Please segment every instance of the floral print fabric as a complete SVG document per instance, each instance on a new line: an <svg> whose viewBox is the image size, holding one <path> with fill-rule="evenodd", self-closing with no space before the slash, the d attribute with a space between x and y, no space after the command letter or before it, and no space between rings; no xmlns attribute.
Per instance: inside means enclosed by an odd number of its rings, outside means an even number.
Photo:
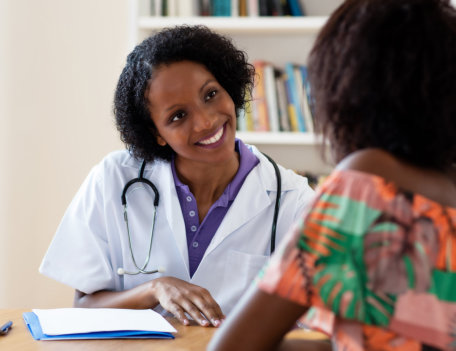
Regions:
<svg viewBox="0 0 456 351"><path fill-rule="evenodd" d="M401 190L379 177L356 171L336 171L323 183L311 208L289 234L290 238L284 242L260 275L259 288L269 293L275 294L310 308L300 321L309 327L326 333L331 336L338 350L421 350L423 344L449 350L456 349L456 209L445 207L420 195Z"/></svg>

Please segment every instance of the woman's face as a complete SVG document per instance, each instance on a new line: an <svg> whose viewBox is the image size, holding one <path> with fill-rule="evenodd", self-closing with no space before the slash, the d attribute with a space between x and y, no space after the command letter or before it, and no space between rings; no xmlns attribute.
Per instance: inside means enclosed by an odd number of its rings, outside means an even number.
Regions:
<svg viewBox="0 0 456 351"><path fill-rule="evenodd" d="M182 61L166 65L159 66L153 75L146 93L150 114L158 132L157 141L162 146L167 144L176 152L176 158L203 163L219 163L224 162L233 157L236 122L235 106L233 101L226 91L203 65L189 61Z"/></svg>

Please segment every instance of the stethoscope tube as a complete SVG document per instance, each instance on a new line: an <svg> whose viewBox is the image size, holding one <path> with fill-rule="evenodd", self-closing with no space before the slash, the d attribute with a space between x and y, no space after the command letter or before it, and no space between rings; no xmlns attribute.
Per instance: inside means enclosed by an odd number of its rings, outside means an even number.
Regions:
<svg viewBox="0 0 456 351"><path fill-rule="evenodd" d="M276 234L277 223L278 217L278 212L280 207L281 189L281 176L280 171L276 163L271 157L264 153L263 154L270 162L273 165L276 176L277 186L277 190L275 202L274 212L271 233L270 254L272 255L275 250Z"/></svg>
<svg viewBox="0 0 456 351"><path fill-rule="evenodd" d="M121 199L122 205L124 209L124 220L126 225L129 247L133 263L137 270L136 272L130 272L121 267L117 269L117 274L122 275L128 274L129 275L148 274L152 274L160 272L164 272L164 269L160 267L156 269L152 270L145 270L148 264L150 259L153 241L156 216L156 214L159 202L159 193L155 185L150 181L143 176L146 163L146 161L144 160L139 170L138 177L131 180L125 185L121 195ZM148 252L146 259L142 267L139 267L136 262L132 247L131 237L128 220L126 193L129 187L137 182L145 184L149 186L153 190L154 194L153 223L152 221L151 235Z"/></svg>
<svg viewBox="0 0 456 351"><path fill-rule="evenodd" d="M137 177L127 182L122 192L121 199L122 205L124 209L124 220L126 225L129 247L133 263L137 270L136 272L125 271L122 267L118 268L117 274L124 275L152 274L165 271L162 267L152 270L145 270L148 264L150 259L153 241L156 215L159 202L159 192L154 184L143 176L146 163L145 159L143 161ZM138 182L143 183L149 186L154 191L154 209L152 226L151 231L151 235L147 257L142 267L139 267L136 262L133 251L128 219L126 193L129 187ZM271 256L275 249L276 234L278 215L280 206L281 190L281 176L279 168L273 159L264 153L263 154L270 162L273 165L277 182L277 189L271 233L270 252Z"/></svg>

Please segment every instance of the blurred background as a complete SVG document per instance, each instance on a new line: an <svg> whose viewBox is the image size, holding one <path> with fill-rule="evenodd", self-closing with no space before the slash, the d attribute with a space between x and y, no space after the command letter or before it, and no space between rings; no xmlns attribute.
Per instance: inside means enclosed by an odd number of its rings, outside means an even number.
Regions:
<svg viewBox="0 0 456 351"><path fill-rule="evenodd" d="M0 308L47 308L72 306L73 290L39 274L38 268L66 208L90 169L109 151L123 147L113 122L112 103L115 86L128 52L128 0L0 0L0 221Z"/></svg>

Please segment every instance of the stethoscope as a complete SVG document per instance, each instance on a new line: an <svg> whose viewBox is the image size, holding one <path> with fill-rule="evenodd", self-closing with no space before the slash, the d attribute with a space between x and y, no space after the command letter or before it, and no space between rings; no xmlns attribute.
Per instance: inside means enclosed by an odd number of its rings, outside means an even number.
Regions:
<svg viewBox="0 0 456 351"><path fill-rule="evenodd" d="M144 170L147 162L143 160L137 177L127 182L122 191L121 200L124 211L124 219L126 226L127 233L130 252L133 263L137 270L136 272L126 271L123 267L118 268L117 273L119 275L125 275L152 274L165 271L165 269L161 267L153 270L145 270L148 264L150 259L154 234L154 230L156 217L157 208L159 203L159 193L155 185L150 181L144 177ZM126 194L129 187L138 182L148 186L154 191L154 200L153 217L148 254L144 263L141 267L138 266L133 251L128 219ZM271 254L275 251L276 231L278 214L280 205L281 185L281 175L278 167L274 160L265 154L263 155L270 161L274 168L277 182L277 193L275 201L273 220L271 230L271 237L270 252Z"/></svg>

